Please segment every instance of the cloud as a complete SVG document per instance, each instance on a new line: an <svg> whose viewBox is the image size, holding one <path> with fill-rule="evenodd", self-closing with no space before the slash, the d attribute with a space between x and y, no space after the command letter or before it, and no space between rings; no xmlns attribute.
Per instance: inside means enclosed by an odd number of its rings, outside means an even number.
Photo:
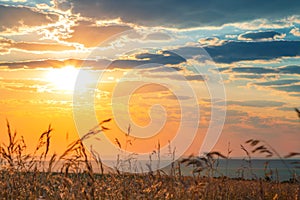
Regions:
<svg viewBox="0 0 300 200"><path fill-rule="evenodd" d="M272 39L281 38L285 36L285 35L275 31L260 31L258 32L250 32L239 35L238 39L241 40L268 40Z"/></svg>
<svg viewBox="0 0 300 200"><path fill-rule="evenodd" d="M219 26L228 23L247 21L259 18L276 19L296 14L299 12L300 2L291 0L284 1L276 0L271 2L254 0L255 1L242 0L237 3L235 0L221 1L210 1L210 2L202 0L185 2L180 0L164 0L144 1L134 0L126 1L118 0L114 1L96 0L88 0L84 1L76 0L71 0L74 13L79 13L83 16L106 20L120 18L123 22L133 23L146 26L161 26L186 28L187 27L207 26L208 25Z"/></svg>
<svg viewBox="0 0 300 200"><path fill-rule="evenodd" d="M277 110L285 111L289 111L294 113L295 111L295 107L279 107L281 108L277 108Z"/></svg>
<svg viewBox="0 0 300 200"><path fill-rule="evenodd" d="M140 66L144 68L157 68L163 65L174 65L182 63L186 61L185 59L175 53L167 51L163 51L155 54L149 53L141 53L135 55L135 59L131 59L127 60L123 59L114 60L112 61L104 59L97 60L84 60L76 59L56 60L52 59L42 60L34 60L30 61L14 62L0 63L0 66L4 66L11 69L32 68L51 68L49 67L56 68L63 67L68 65L72 65L76 67L81 67L81 66L94 68L95 69L102 69L106 68L111 69L131 69L135 67ZM171 66L167 68L178 71L182 70L179 67ZM163 71L160 68L159 71Z"/></svg>
<svg viewBox="0 0 300 200"><path fill-rule="evenodd" d="M272 87L272 88L276 90L283 91L291 93L300 93L300 85L288 85L290 86L286 86Z"/></svg>
<svg viewBox="0 0 300 200"><path fill-rule="evenodd" d="M220 40L219 38L215 37L211 37L209 38L203 38L199 39L199 43L202 45L207 46L215 46L222 45L224 41L225 40Z"/></svg>
<svg viewBox="0 0 300 200"><path fill-rule="evenodd" d="M230 34L229 35L225 35L225 38L234 39L238 37L238 35Z"/></svg>
<svg viewBox="0 0 300 200"><path fill-rule="evenodd" d="M197 74L193 75L188 75L173 73L174 71L174 67L159 67L145 71L143 71L139 72L140 75L145 78L158 79L167 79L177 81L197 81L202 82L206 80L207 80L206 76L201 75ZM182 69L180 68L175 68L175 70L179 71Z"/></svg>
<svg viewBox="0 0 300 200"><path fill-rule="evenodd" d="M300 55L300 41L275 41L245 42L227 41L221 45L201 47L196 46L192 46L180 47L173 50L175 52L186 57L192 57L200 54L204 56L203 49L206 50L209 55L216 62L221 63L225 63L229 64L235 62L243 61L264 60L270 60L283 57L292 57Z"/></svg>
<svg viewBox="0 0 300 200"><path fill-rule="evenodd" d="M5 63L1 63L0 66L1 66L7 67L11 69L15 69L32 68L30 69L39 68L51 68L49 67L57 68L63 66L63 61L55 60L38 60L36 61L29 61L19 62Z"/></svg>
<svg viewBox="0 0 300 200"><path fill-rule="evenodd" d="M272 128L276 125L281 124L277 121L279 120L277 119L265 117L255 116L251 116L247 118L247 124L252 126L253 127L257 128L268 129Z"/></svg>
<svg viewBox="0 0 300 200"><path fill-rule="evenodd" d="M278 68L262 67L234 67L230 68L228 67L220 68L219 70L220 72L233 73L231 72L239 73L241 73L237 75L242 75L246 78L253 78L260 78L256 75L262 76L260 75L272 75L276 74L280 75L300 75L300 66L294 65L286 65L288 66L276 67Z"/></svg>
<svg viewBox="0 0 300 200"><path fill-rule="evenodd" d="M232 72L245 73L262 74L271 74L278 73L278 71L276 69L263 67L236 67L231 69Z"/></svg>
<svg viewBox="0 0 300 200"><path fill-rule="evenodd" d="M109 60L97 60L99 61L91 60L69 59L63 60L58 60L48 59L46 60L36 60L20 62L2 63L0 63L0 66L9 67L7 68L14 69L22 69L27 68L31 69L40 68L58 68L70 65L77 67L81 67L82 66L87 67L91 67L97 69L102 69L106 67L110 62Z"/></svg>
<svg viewBox="0 0 300 200"><path fill-rule="evenodd" d="M250 100L246 101L227 101L227 104L230 105L235 105L249 107L279 107L285 105L285 103L283 102L277 101L261 100Z"/></svg>
<svg viewBox="0 0 300 200"><path fill-rule="evenodd" d="M10 90L18 91L37 92L42 90L40 89L46 89L47 86L44 81L40 80L28 79L2 79L4 80L0 80L1 86L1 88L4 88Z"/></svg>
<svg viewBox="0 0 300 200"><path fill-rule="evenodd" d="M248 116L248 113L240 110L232 110L228 109L226 112L226 116L229 117L235 117Z"/></svg>
<svg viewBox="0 0 300 200"><path fill-rule="evenodd" d="M233 77L243 76L243 78L250 79L252 83L250 84L257 86L267 87L269 91L271 89L279 91L283 91L289 93L289 95L293 96L297 96L300 94L300 84L299 86L300 80L298 79L278 79L280 74L281 75L298 76L300 75L300 66L294 65L287 65L289 66L275 67L277 68L257 67L242 67L224 68L223 72L225 72L229 74L234 73L238 73L233 75L235 76ZM256 77L261 75L263 79L273 78L269 75L277 76L277 80L268 81L260 82L256 82L254 81L261 77ZM295 93L299 93L299 94L295 94ZM251 77L254 76L254 78Z"/></svg>
<svg viewBox="0 0 300 200"><path fill-rule="evenodd" d="M300 76L300 66L294 65L287 65L289 66L284 66L277 69L279 70L281 74L299 74Z"/></svg>
<svg viewBox="0 0 300 200"><path fill-rule="evenodd" d="M160 53L155 54L149 53L144 53L138 54L134 57L137 59L142 60L146 60L150 62L151 63L168 64L178 64L183 62L187 62L185 61L187 60L177 54L170 51L163 51Z"/></svg>
<svg viewBox="0 0 300 200"><path fill-rule="evenodd" d="M55 14L49 14L41 13L26 7L11 7L0 5L0 32L9 31L18 31L20 27L26 26L31 27L45 25L56 22L58 20L58 16Z"/></svg>
<svg viewBox="0 0 300 200"><path fill-rule="evenodd" d="M112 61L112 62L109 67L111 69L115 68L126 69L130 69L134 67L139 66L146 65L142 67L145 67L143 68L147 67L151 68L154 66L150 65L152 66L147 66L148 61L144 60L146 61L140 60L116 60Z"/></svg>
<svg viewBox="0 0 300 200"><path fill-rule="evenodd" d="M169 72L178 71L182 71L183 69L179 67L167 67L161 66L159 67L155 67L157 68L147 70L147 72Z"/></svg>
<svg viewBox="0 0 300 200"><path fill-rule="evenodd" d="M149 83L147 82L142 81L126 80L122 80L118 85L118 91L117 89L114 93L114 98L122 97L134 94L148 94L153 93L157 95L160 94L161 97L164 92L169 93L170 91L168 88L162 85ZM113 90L114 85L110 86L106 86L109 84L105 83L101 83L100 89L103 91L106 91L111 92L112 88ZM132 91L133 88L135 88L135 86L140 86L131 94L128 93L128 91Z"/></svg>
<svg viewBox="0 0 300 200"><path fill-rule="evenodd" d="M147 35L145 39L148 40L162 40L166 41L164 40L169 40L171 39L170 35L160 32L156 32L158 33L151 33Z"/></svg>
<svg viewBox="0 0 300 200"><path fill-rule="evenodd" d="M70 50L74 50L77 49L73 46L69 46L57 43L47 43L27 42L16 42L12 40L1 37L0 38L0 54L3 53L9 53L12 48L30 51L59 51Z"/></svg>
<svg viewBox="0 0 300 200"><path fill-rule="evenodd" d="M207 79L202 75L188 75L184 77L186 78L186 79L190 81L204 81Z"/></svg>
<svg viewBox="0 0 300 200"><path fill-rule="evenodd" d="M297 37L300 37L300 33L299 28L294 28L289 32L292 34Z"/></svg>
<svg viewBox="0 0 300 200"><path fill-rule="evenodd" d="M205 49L215 62L225 63L229 63L247 60L269 60L278 58L286 56L287 57L300 56L300 41L271 41L269 42L228 42L220 46L213 46L205 47Z"/></svg>
<svg viewBox="0 0 300 200"><path fill-rule="evenodd" d="M266 78L266 76L267 75L261 74L236 74L235 73L234 78L241 79L250 79L254 80L257 79L261 79ZM272 75L268 75L267 77L269 78L274 78L276 77Z"/></svg>
<svg viewBox="0 0 300 200"><path fill-rule="evenodd" d="M1 37L0 38L0 54L8 53L9 51L9 49L11 45L12 41L8 39Z"/></svg>
<svg viewBox="0 0 300 200"><path fill-rule="evenodd" d="M69 38L62 38L62 40L69 42L74 42L83 44L86 47L93 47L97 46L102 42L103 42L108 39L114 35L118 34L131 29L131 27L123 25L115 25L101 26L97 26L94 24L90 22L84 21L80 21L79 24L71 28L73 32L71 34Z"/></svg>
<svg viewBox="0 0 300 200"><path fill-rule="evenodd" d="M151 53L140 53L135 55L135 59L121 60L115 60L111 62L110 68L121 68L125 69L132 68L138 66L140 66L144 68L152 68L155 66L146 64L162 64L155 67L159 67L162 65L174 65L186 62L186 59L182 57L175 53L168 51L161 51L163 52ZM173 69L176 70L176 68Z"/></svg>
<svg viewBox="0 0 300 200"><path fill-rule="evenodd" d="M11 45L13 46L10 47L14 48L31 51L61 51L70 50L74 50L77 49L73 46L69 46L60 44L42 43L36 43L22 42L18 42Z"/></svg>
<svg viewBox="0 0 300 200"><path fill-rule="evenodd" d="M255 85L264 86L275 86L288 85L296 83L299 83L300 81L300 80L292 79L283 79L281 80L271 81L263 82L255 83Z"/></svg>
<svg viewBox="0 0 300 200"><path fill-rule="evenodd" d="M188 100L192 98L191 96L184 96L180 95L176 96L172 94L173 95L168 95L164 96L165 99L176 100ZM152 98L156 98L158 97L154 97Z"/></svg>
<svg viewBox="0 0 300 200"><path fill-rule="evenodd" d="M225 124L227 125L232 124L232 125L244 123L242 122L246 119L243 118L247 118L249 116L248 113L240 110L233 110L229 109L227 110L226 111L226 120Z"/></svg>

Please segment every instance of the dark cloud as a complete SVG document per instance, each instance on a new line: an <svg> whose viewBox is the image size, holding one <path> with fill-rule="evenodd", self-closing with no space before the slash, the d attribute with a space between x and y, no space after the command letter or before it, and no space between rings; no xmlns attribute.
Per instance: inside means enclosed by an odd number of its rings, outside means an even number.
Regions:
<svg viewBox="0 0 300 200"><path fill-rule="evenodd" d="M225 42L220 45L212 46L207 46L203 48L195 46L183 47L173 50L180 55L184 55L186 57L191 57L199 55L205 55L204 49L215 62L224 63L231 63L240 61L263 60L269 60L278 58L286 56L287 57L300 56L300 41L276 41L254 42L241 42L232 41L228 42Z"/></svg>
<svg viewBox="0 0 300 200"><path fill-rule="evenodd" d="M38 60L19 62L4 63L0 63L0 66L5 66L12 69L29 68L58 68L63 67L68 65L72 65L76 67L80 67L82 66L87 67L91 67L95 69L105 69L103 68L112 69L118 68L123 69L130 69L135 67L140 66L144 68L161 68L164 65L174 65L179 64L186 61L185 59L178 55L174 53L168 51L164 51L157 54L145 53L137 54L136 59L126 60L115 60L111 61L103 59L97 60L82 60L78 59L56 60L51 59L45 60ZM182 69L174 66L164 67L165 68L169 68L174 71L174 70L179 71ZM159 69L160 72L163 69Z"/></svg>
<svg viewBox="0 0 300 200"><path fill-rule="evenodd" d="M109 66L110 69L116 68L127 69L131 69L131 68L144 65L143 67L146 68L146 67L149 68L153 68L153 65L145 65L149 62L145 60L146 61L140 60L114 60Z"/></svg>
<svg viewBox="0 0 300 200"><path fill-rule="evenodd" d="M249 116L247 112L242 111L238 110L232 110L228 109L227 111L226 109L226 120L225 124L229 125L230 124L239 124L244 123L242 122L246 119L243 119Z"/></svg>
<svg viewBox="0 0 300 200"><path fill-rule="evenodd" d="M242 34L238 37L241 39L259 40L266 39L274 39L276 35L277 36L282 36L282 34L278 32L274 31L261 31L259 32L251 32Z"/></svg>
<svg viewBox="0 0 300 200"><path fill-rule="evenodd" d="M185 76L181 74L173 74L169 73L167 74L155 73L151 74L147 73L149 74L144 74L145 77L150 77L154 79L167 79L179 81L199 81L201 82L206 80L206 77L201 75L187 75ZM155 72L172 72L173 71L170 71L169 67L163 67L165 68L159 68L160 70L161 71L155 70ZM163 71L162 70L162 69L166 69ZM153 70L152 71L153 73Z"/></svg>
<svg viewBox="0 0 300 200"><path fill-rule="evenodd" d="M220 72L223 72L230 71L231 68L229 67L221 67L223 68L218 68L219 73Z"/></svg>
<svg viewBox="0 0 300 200"><path fill-rule="evenodd" d="M267 118L256 116L251 116L247 118L247 124L250 125L251 125L256 128L261 128L266 129L266 128L268 129L272 127L274 127L274 119L272 118ZM276 123L278 123L277 121Z"/></svg>
<svg viewBox="0 0 300 200"><path fill-rule="evenodd" d="M238 67L230 68L232 69L227 68L226 73L238 73L237 75L235 74L234 77L241 76L248 76L245 78L252 79L251 77L254 76L253 80L254 79L260 78L255 76L262 76L262 77L266 76L270 79L270 75L276 76L277 75L300 75L300 66L292 65L289 66L284 66L275 68L257 67ZM300 80L298 79L278 79L280 80L270 81L252 83L255 84L253 85L267 87L270 89L272 89L280 91L284 91L289 93L289 95L295 96L299 96L300 94L300 85L299 86ZM299 94L293 94L295 93L299 93Z"/></svg>
<svg viewBox="0 0 300 200"><path fill-rule="evenodd" d="M58 16L54 14L48 14L40 13L31 9L24 7L12 7L4 6L0 5L0 31L4 31L8 29L11 29L17 31L19 27L24 25L32 27L33 26L37 26L44 25L55 22L58 20Z"/></svg>
<svg viewBox="0 0 300 200"><path fill-rule="evenodd" d="M280 73L285 74L299 74L300 76L300 66L294 65L290 65L288 66L284 66L279 68L280 72Z"/></svg>
<svg viewBox="0 0 300 200"><path fill-rule="evenodd" d="M232 68L231 70L232 72L245 73L261 74L265 74L275 73L279 72L275 69L270 68L256 67L239 67L241 68L235 67L237 68Z"/></svg>
<svg viewBox="0 0 300 200"><path fill-rule="evenodd" d="M265 77L265 75L261 74L238 74L233 76L236 78L241 79L260 79ZM272 78L274 78L273 76Z"/></svg>
<svg viewBox="0 0 300 200"><path fill-rule="evenodd" d="M184 58L175 53L168 51L164 51L160 54L144 53L139 54L135 56L136 58L142 60L146 60L150 62L151 63L168 64L178 64L186 61Z"/></svg>
<svg viewBox="0 0 300 200"><path fill-rule="evenodd" d="M189 75L184 77L186 78L186 79L190 81L203 81L207 79L202 75Z"/></svg>
<svg viewBox="0 0 300 200"><path fill-rule="evenodd" d="M185 47L181 47L171 50L175 53L179 55L183 55L184 57L188 59L195 58L196 55L198 61L206 61L211 59L207 53L206 49L198 46L183 46Z"/></svg>
<svg viewBox="0 0 300 200"><path fill-rule="evenodd" d="M171 36L167 34L159 32L155 33L152 33L147 35L145 39L148 40L170 40L171 38Z"/></svg>
<svg viewBox="0 0 300 200"><path fill-rule="evenodd" d="M84 1L76 0L71 0L74 13L79 13L83 16L91 17L99 19L114 19L119 18L123 21L148 26L188 27L192 27L210 25L214 25L218 26L227 23L247 21L259 18L276 19L296 14L299 12L300 2L292 0L283 1L279 0L269 1L265 1L253 0L255 1L241 0L237 1L233 0L224 1L220 0L210 1L199 0L195 1L167 0L157 0L149 1L131 0L127 1L117 0L113 1L97 0L88 0Z"/></svg>
<svg viewBox="0 0 300 200"><path fill-rule="evenodd" d="M169 51L163 51L161 52L156 54L152 53L142 53L135 55L136 60L115 60L111 63L110 67L113 68L132 68L138 66L140 66L144 68L154 68L153 64L160 64L155 67L158 67L162 65L174 65L186 62L186 59L185 59L177 54ZM151 64L152 65L147 65L147 64ZM177 68L173 69L176 70L176 69Z"/></svg>
<svg viewBox="0 0 300 200"><path fill-rule="evenodd" d="M188 96L184 96L180 95L179 96L171 95L166 95L168 96L164 96L164 98L172 100L188 100L192 98L193 97ZM156 96L155 98L157 98Z"/></svg>
<svg viewBox="0 0 300 200"><path fill-rule="evenodd" d="M226 112L226 116L229 117L235 117L248 116L248 113L240 110L232 110L228 109Z"/></svg>
<svg viewBox="0 0 300 200"><path fill-rule="evenodd" d="M286 103L277 101L263 100L250 100L248 101L227 101L227 104L230 105L235 105L249 107L279 107L284 105Z"/></svg>
<svg viewBox="0 0 300 200"><path fill-rule="evenodd" d="M147 65L141 65L140 67L143 69L148 69L146 70L142 70L137 73L141 75L141 76L156 79L167 79L179 81L199 81L201 82L207 80L206 76L200 74L186 75L182 74L184 73L175 73L182 70L182 68L178 67L169 66L159 65L149 65L145 64Z"/></svg>
<svg viewBox="0 0 300 200"><path fill-rule="evenodd" d="M291 96L296 97L300 97L300 93L295 93L297 94L288 94Z"/></svg>
<svg viewBox="0 0 300 200"><path fill-rule="evenodd" d="M295 112L295 108L293 107L279 107L281 108L277 108L277 110L285 111L289 111L294 113Z"/></svg>
<svg viewBox="0 0 300 200"><path fill-rule="evenodd" d="M148 72L169 72L176 71L180 71L183 69L179 67L169 67L159 66L161 67L152 68L154 69L149 69Z"/></svg>
<svg viewBox="0 0 300 200"><path fill-rule="evenodd" d="M247 75L250 79L252 75L255 78L259 78L254 76L260 75L258 76L265 75L273 74L292 75L300 75L300 66L295 65L291 65L289 66L284 66L275 68L263 67L244 67L222 68L218 70L221 72L225 72L229 73L231 72L247 74Z"/></svg>
<svg viewBox="0 0 300 200"><path fill-rule="evenodd" d="M0 38L0 53L8 53L10 50L10 48L12 44L12 40L1 37Z"/></svg>
<svg viewBox="0 0 300 200"><path fill-rule="evenodd" d="M255 85L264 86L274 86L289 85L295 83L299 83L300 81L300 80L292 79L288 79L284 80L279 80L273 81L263 82L255 83Z"/></svg>
<svg viewBox="0 0 300 200"><path fill-rule="evenodd" d="M272 87L273 89L281 91L296 93L300 93L300 85L290 85L288 86Z"/></svg>
<svg viewBox="0 0 300 200"><path fill-rule="evenodd" d="M270 42L228 42L224 44L219 46L215 46L205 47L205 49L208 53L213 59L214 61L222 63L229 63L241 61L246 60L267 60L279 58L285 56L291 57L300 55L300 41L274 41Z"/></svg>

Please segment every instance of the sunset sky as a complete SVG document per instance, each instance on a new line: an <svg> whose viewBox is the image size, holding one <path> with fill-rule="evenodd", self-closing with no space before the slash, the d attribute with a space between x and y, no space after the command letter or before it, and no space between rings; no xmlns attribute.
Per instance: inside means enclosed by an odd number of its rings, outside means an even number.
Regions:
<svg viewBox="0 0 300 200"><path fill-rule="evenodd" d="M190 143L182 138L192 137L192 132L196 127L196 135L184 154L198 154L203 140L208 133L208 126L218 126L211 121L219 121L218 115L226 111L226 116L219 139L212 128L212 135L208 136L218 140L213 149L226 153L229 143L233 156L241 157L245 155L239 146L249 139L260 139L266 141L283 154L300 151L300 122L293 108L300 106L300 1L288 0L259 1L255 0L202 1L158 0L151 1L131 0L127 1L77 0L30 1L24 0L0 0L0 139L1 143L7 140L6 131L6 118L14 129L24 136L30 151L34 148L41 133L46 130L49 124L54 128L52 139L52 150L60 154L68 144L96 125L89 114L94 112L98 122L110 118L114 119L105 125L109 130L91 143L107 156L111 153L102 143L106 136L116 146L116 137L124 147L129 124L131 145L125 148L143 153L151 153L159 141L162 146L167 146L174 139L181 123L186 134L181 138L183 144ZM86 99L92 93L92 104L75 112L74 99L83 98L82 102L90 104ZM218 116L212 120L213 107ZM78 74L85 77L80 81L76 78ZM80 87L92 89L87 91L81 91ZM125 115L128 108L130 115Z"/></svg>

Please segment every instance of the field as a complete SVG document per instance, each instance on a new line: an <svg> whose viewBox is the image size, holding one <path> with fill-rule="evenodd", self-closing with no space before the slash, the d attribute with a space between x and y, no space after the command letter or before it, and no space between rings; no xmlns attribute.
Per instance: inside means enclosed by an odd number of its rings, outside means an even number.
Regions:
<svg viewBox="0 0 300 200"><path fill-rule="evenodd" d="M223 178L218 179L208 178L178 177L161 175L143 175L107 174L103 175L95 174L91 177L86 173L69 174L63 173L42 173L38 172L30 173L24 173L13 171L1 171L0 193L1 199L96 199L299 199L299 184L293 183L278 183L262 181L257 181L235 180Z"/></svg>
<svg viewBox="0 0 300 200"><path fill-rule="evenodd" d="M218 152L212 152L202 157L190 157L175 163L172 169L174 173L166 174L163 170L140 174L131 174L123 173L117 169L109 173L98 172L94 172L94 167L82 142L85 139L105 130L104 124L107 120L102 122L99 130L87 133L86 135L70 144L66 151L61 155L52 154L48 156L50 145L51 127L40 136L38 144L35 151L30 154L26 154L26 145L23 138L12 132L9 123L7 123L7 132L9 140L7 144L1 144L0 151L1 170L0 171L0 198L3 199L274 199L300 199L300 186L298 177L292 180L284 182L269 180L267 170L264 179L245 180L241 178L231 179L224 176L215 179L212 174L216 169L213 164L220 158L227 159L228 157ZM249 167L251 165L251 152L260 151L268 156L278 153L264 145L262 141L250 140L246 142L253 146L253 151L245 150L248 156ZM182 176L180 168L181 165L189 165L193 166L194 176ZM102 163L100 158L94 155L93 160L102 170ZM57 162L63 163L59 171L53 169ZM299 153L292 153L286 157L296 156Z"/></svg>

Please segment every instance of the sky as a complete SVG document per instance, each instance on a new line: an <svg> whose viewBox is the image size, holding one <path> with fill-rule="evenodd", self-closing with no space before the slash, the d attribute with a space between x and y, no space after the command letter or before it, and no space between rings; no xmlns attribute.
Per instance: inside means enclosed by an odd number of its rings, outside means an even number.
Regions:
<svg viewBox="0 0 300 200"><path fill-rule="evenodd" d="M265 141L283 155L293 152L299 152L300 122L293 108L300 107L300 1L289 0L285 1L231 0L196 1L162 0L145 1L131 0L127 1L77 0L30 1L26 0L0 0L0 143L6 142L6 118L17 132L24 136L29 150L33 150L37 143L39 135L46 130L49 124L53 127L52 140L52 152L62 153L70 142L82 136L104 119L113 118L105 126L110 129L85 144L95 148L104 155L113 155L107 140L118 150L120 143L123 150L133 152L151 154L160 145L167 153L170 148L176 149L178 155L198 154L210 150L219 151L225 154L229 148L233 150L231 156L236 157L246 156L239 146L249 139L256 139Z"/></svg>

